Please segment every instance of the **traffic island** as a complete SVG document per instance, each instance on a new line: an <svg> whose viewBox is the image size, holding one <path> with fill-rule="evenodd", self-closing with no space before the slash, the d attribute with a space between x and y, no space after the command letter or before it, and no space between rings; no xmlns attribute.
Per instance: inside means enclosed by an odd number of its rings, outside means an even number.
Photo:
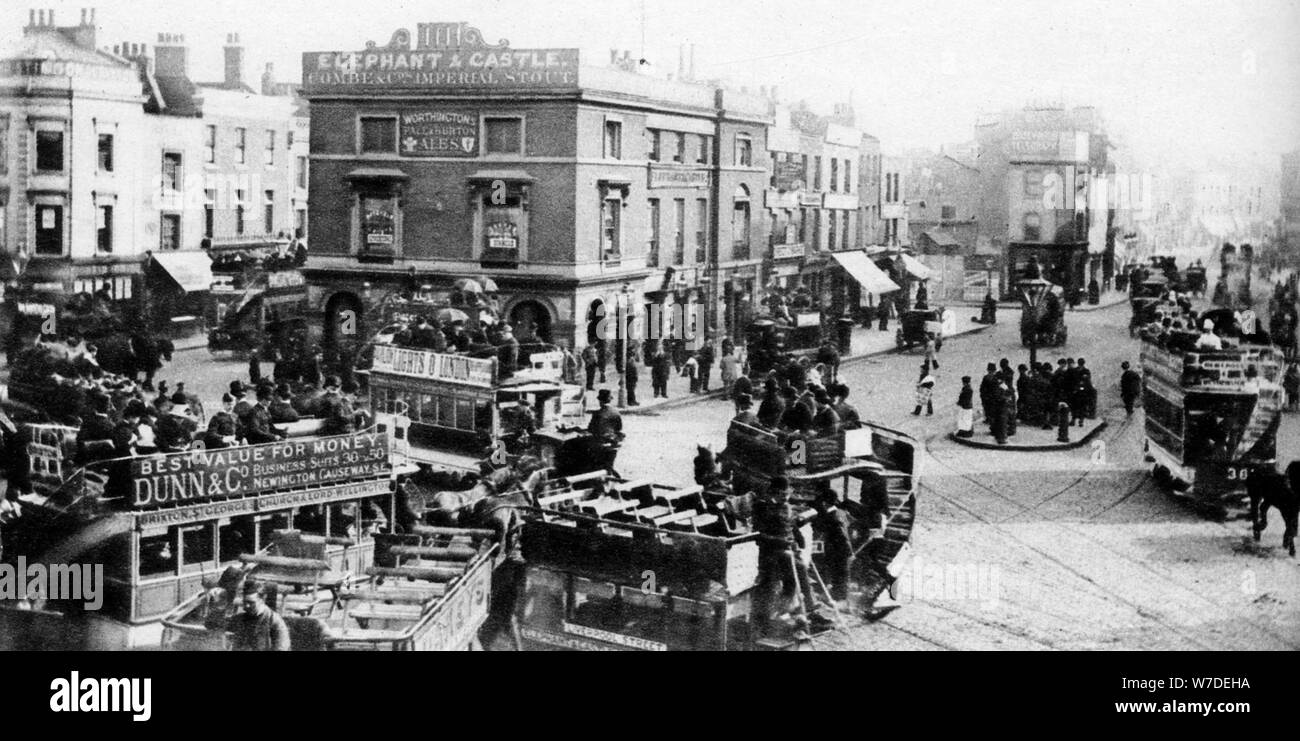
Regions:
<svg viewBox="0 0 1300 741"><path fill-rule="evenodd" d="M1005 444L999 444L983 421L976 423L973 437L960 437L954 432L947 435L951 440L967 447L983 449L1011 451L1045 451L1074 449L1087 444L1103 430L1107 427L1107 422L1099 418L1085 421L1083 426L1075 425L1067 428L1070 442L1060 442L1059 437L1059 429L1055 425L1048 429L1043 429L1039 426L1029 426L1022 423L1017 425L1016 434L1008 437Z"/></svg>

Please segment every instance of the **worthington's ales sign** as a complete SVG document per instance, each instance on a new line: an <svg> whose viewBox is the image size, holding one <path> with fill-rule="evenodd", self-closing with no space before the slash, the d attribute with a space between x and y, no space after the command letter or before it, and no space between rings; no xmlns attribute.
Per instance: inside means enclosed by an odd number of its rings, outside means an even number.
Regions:
<svg viewBox="0 0 1300 741"><path fill-rule="evenodd" d="M356 52L308 52L303 55L304 93L345 91L370 92L387 89L577 88L579 55L578 49L511 49L505 39L492 46L484 42L481 32L465 23L427 23L418 25L414 49L410 32L400 28L385 47L369 42L365 50Z"/></svg>
<svg viewBox="0 0 1300 741"><path fill-rule="evenodd" d="M199 503L276 491L298 489L386 475L391 471L387 436L376 431L211 450L200 450L131 459L131 473L133 489L132 508L137 510Z"/></svg>

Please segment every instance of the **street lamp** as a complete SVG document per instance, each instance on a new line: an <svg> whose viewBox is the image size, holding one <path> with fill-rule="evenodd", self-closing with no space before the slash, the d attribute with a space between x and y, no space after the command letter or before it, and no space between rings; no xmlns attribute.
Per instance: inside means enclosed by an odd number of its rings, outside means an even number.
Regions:
<svg viewBox="0 0 1300 741"><path fill-rule="evenodd" d="M623 283L616 311L616 317L618 321L617 336L620 344L620 370L617 404L620 409L625 408L627 403L626 373L628 360L627 313L631 306L631 287L630 283Z"/></svg>
<svg viewBox="0 0 1300 741"><path fill-rule="evenodd" d="M1036 352L1038 344L1038 308L1043 298L1054 284L1040 277L1019 280L1016 284L1022 305L1022 319L1021 326L1022 344L1028 344L1030 351L1030 366L1036 368L1037 358Z"/></svg>

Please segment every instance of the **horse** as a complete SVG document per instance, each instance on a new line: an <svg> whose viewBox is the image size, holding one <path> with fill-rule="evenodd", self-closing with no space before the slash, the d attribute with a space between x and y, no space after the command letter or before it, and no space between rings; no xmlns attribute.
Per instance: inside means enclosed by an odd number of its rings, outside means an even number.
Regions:
<svg viewBox="0 0 1300 741"><path fill-rule="evenodd" d="M1260 541L1262 532L1267 526L1267 512L1270 507L1276 507L1283 518L1285 529L1283 535L1283 546L1292 557L1296 555L1295 542L1298 520L1300 516L1300 460L1289 463L1285 475L1272 468L1257 472L1248 479L1247 486L1255 542Z"/></svg>
<svg viewBox="0 0 1300 741"><path fill-rule="evenodd" d="M488 472L469 489L452 491L439 491L423 498L423 510L430 523L436 526L453 527L464 527L472 515L475 506L483 500L493 497L510 495L522 482L524 491L534 491L544 484L546 471L537 459L523 459L516 467L502 468Z"/></svg>

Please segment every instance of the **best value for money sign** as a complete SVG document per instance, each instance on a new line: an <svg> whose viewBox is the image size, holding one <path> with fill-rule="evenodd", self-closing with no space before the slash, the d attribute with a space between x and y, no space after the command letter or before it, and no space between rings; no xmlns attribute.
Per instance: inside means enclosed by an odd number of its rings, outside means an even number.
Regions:
<svg viewBox="0 0 1300 741"><path fill-rule="evenodd" d="M349 435L289 440L267 444L185 452L131 459L132 509L143 510L169 506L194 504L281 490L296 489L386 475L391 471L387 436L376 432L363 432Z"/></svg>
<svg viewBox="0 0 1300 741"><path fill-rule="evenodd" d="M400 138L401 154L409 156L473 157L478 153L478 115L467 113L444 111L425 111L421 112L403 112L400 117Z"/></svg>

